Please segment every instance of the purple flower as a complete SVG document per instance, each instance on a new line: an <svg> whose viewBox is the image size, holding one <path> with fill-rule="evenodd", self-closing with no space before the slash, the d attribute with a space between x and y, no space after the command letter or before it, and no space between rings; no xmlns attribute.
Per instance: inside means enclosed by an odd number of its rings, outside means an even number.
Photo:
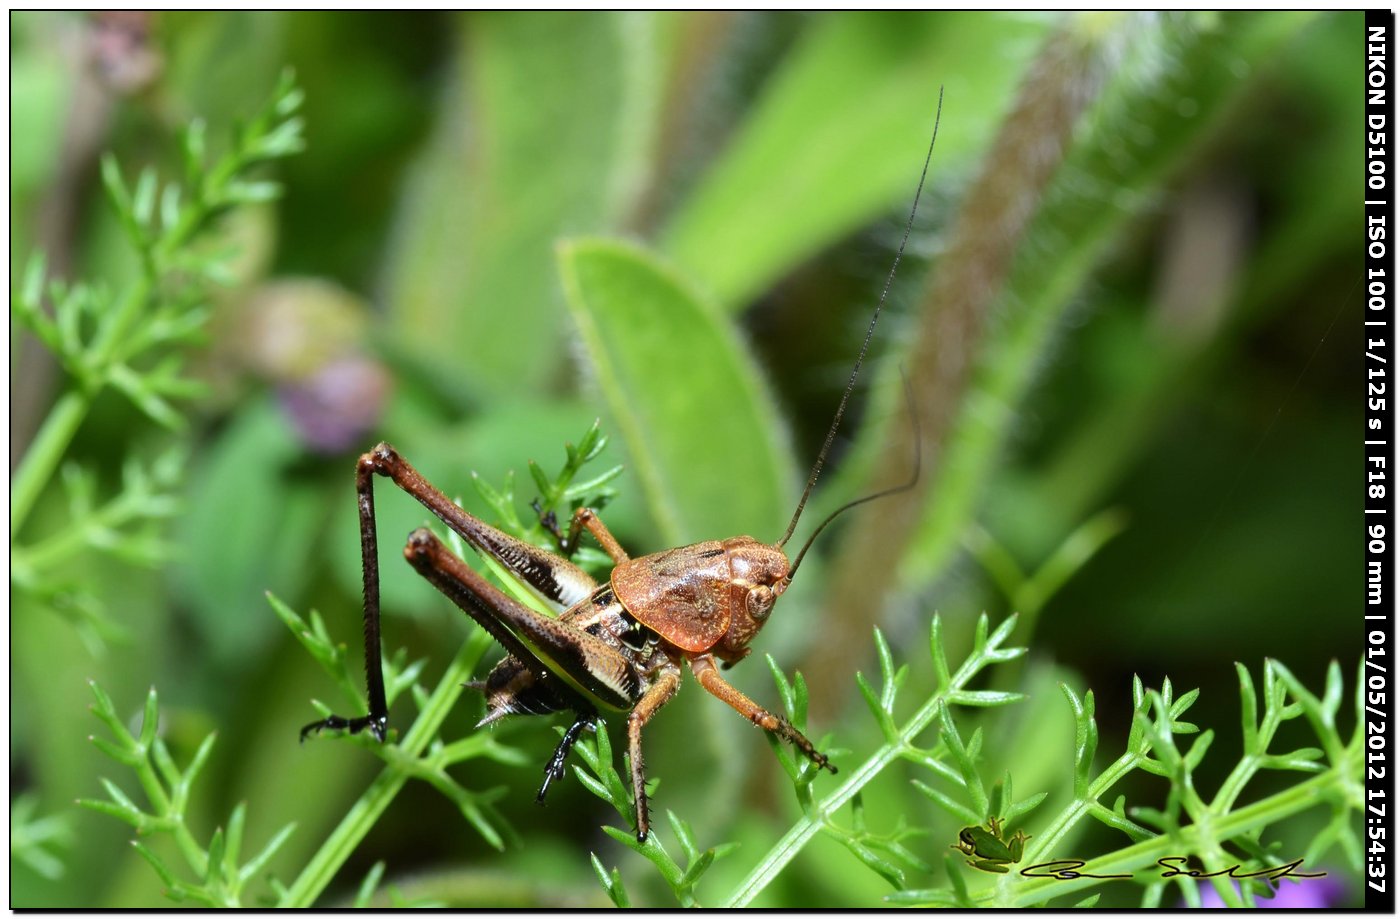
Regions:
<svg viewBox="0 0 1400 919"><path fill-rule="evenodd" d="M1322 877L1310 878L1287 878L1277 882L1272 898L1256 897L1258 908L1291 909L1329 909L1341 905L1347 896L1346 885L1337 877L1330 874ZM1226 905L1212 884L1203 880L1200 884L1201 905L1202 909L1224 909ZM1238 893L1239 886L1232 881L1232 885Z"/></svg>

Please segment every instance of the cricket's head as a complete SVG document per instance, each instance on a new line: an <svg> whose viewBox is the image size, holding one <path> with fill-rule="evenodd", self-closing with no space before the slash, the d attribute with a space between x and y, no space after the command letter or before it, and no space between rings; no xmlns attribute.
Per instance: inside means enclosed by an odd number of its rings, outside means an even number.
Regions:
<svg viewBox="0 0 1400 919"><path fill-rule="evenodd" d="M735 663L750 652L748 646L767 621L777 599L789 584L790 562L781 547L763 543L746 535L722 541L728 568L727 600L728 622L725 631L713 650L720 659Z"/></svg>
<svg viewBox="0 0 1400 919"><path fill-rule="evenodd" d="M791 565L781 546L764 544L750 537L738 537L725 542L729 552L732 586L743 595L736 611L755 623L755 630L766 621L776 600L789 585Z"/></svg>

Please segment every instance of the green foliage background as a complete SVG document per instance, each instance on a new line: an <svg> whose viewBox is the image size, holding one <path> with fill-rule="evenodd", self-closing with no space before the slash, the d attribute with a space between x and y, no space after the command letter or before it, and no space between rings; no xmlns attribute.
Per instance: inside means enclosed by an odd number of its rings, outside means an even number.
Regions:
<svg viewBox="0 0 1400 919"><path fill-rule="evenodd" d="M133 719L157 686L166 742L182 764L212 728L219 738L188 810L203 837L246 800L246 837L260 845L290 820L298 827L267 869L286 881L309 857L372 776L377 761L348 743L295 741L331 687L268 607L265 591L325 616L332 636L358 648L360 587L351 466L356 452L387 438L441 487L484 516L469 473L496 484L512 469L525 516L531 459L551 470L597 416L614 439L602 462L628 466L605 518L633 554L741 532L776 539L817 450L897 245L942 86L945 106L924 203L814 514L868 490L877 469L908 467L898 367L912 378L929 438L921 498L871 505L825 537L758 644L813 685L812 732L858 753L879 742L855 691L854 672L875 666L869 626L879 624L920 689L929 615L941 611L950 647L967 648L977 614L1024 613L1014 639L1031 653L992 678L1031 697L989 728L987 776L1011 769L1019 792L1067 792L1074 724L1055 681L1095 691L1103 736L1128 734L1132 676L1204 690L1193 720L1220 729L1238 724L1234 663L1276 657L1314 688L1334 657L1351 673L1361 636L1360 395L1360 14L611 14L167 13L155 15L148 40L161 72L95 121L80 107L93 22L75 14L12 14L12 277L39 246L74 276L115 284L135 271L90 163L73 165L75 126L94 132L131 175L143 164L177 173L175 132L197 114L215 130L252 111L290 65L304 94L306 152L270 167L285 195L229 214L221 243L238 247L230 283L214 295L210 342L192 356L209 393L190 404L180 511L167 525L177 553L153 569L80 548L69 566L127 636L98 649L45 603L16 591L11 622L11 792L41 815L67 815L59 879L12 860L12 906L159 906L161 881L127 844L128 826L71 805L117 769L91 746L90 677ZM620 866L636 903L667 903L655 878L598 828L616 819L570 777L535 808L536 769L475 760L455 778L473 789L505 788L495 804L520 836L494 851L425 783L408 784L320 902L344 902L377 860L403 893L477 907L603 904L587 852ZM690 822L702 846L740 841L700 887L727 891L791 821L795 805L758 733L689 684L645 735L659 802ZM330 340L379 363L389 384L385 409L355 446L331 456L311 450L278 396ZM396 541L427 516L407 498L379 489L387 637L436 678L468 630L461 617L396 560ZM970 368L951 391L931 392L937 369L915 342L950 284L992 187L1026 213L1012 236L971 243L1008 250L972 326L937 343ZM876 905L891 887L819 837L756 902L771 906ZM69 449L113 492L124 457L155 455L172 437L115 396L99 401ZM936 865L958 829L894 768L866 792L867 821L895 813L935 831L915 844ZM12 340L12 465L64 383ZM1025 103L1035 62L1058 40L1079 70L1049 71L1085 109L1068 127ZM521 719L495 733L543 762L555 740L544 719ZM54 482L17 538L27 543L62 524L65 502ZM1077 532L1093 545L1047 585L1022 583ZM888 566L850 602L849 556L874 547ZM447 739L470 735L481 705L469 695L443 728ZM733 675L751 696L772 701L771 677L753 663ZM1285 850L1301 852L1325 814L1280 828ZM1142 775L1128 799L1160 807L1164 783ZM1219 730L1220 776L1240 749L1235 731ZM1089 833L1074 842L1087 855L1117 844ZM878 540L885 517L907 519L899 539ZM1322 868L1346 879L1356 903L1358 880L1341 861ZM1051 163L1038 188L1021 156Z"/></svg>

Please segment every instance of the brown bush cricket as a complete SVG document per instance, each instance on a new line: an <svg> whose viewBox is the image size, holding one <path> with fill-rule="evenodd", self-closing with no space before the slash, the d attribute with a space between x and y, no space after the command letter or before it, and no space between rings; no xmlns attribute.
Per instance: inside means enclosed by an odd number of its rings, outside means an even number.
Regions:
<svg viewBox="0 0 1400 919"><path fill-rule="evenodd" d="M910 233L937 136L937 120L902 241L832 423L786 532L771 546L746 535L705 542L631 559L591 508L577 509L565 538L557 531L562 557L503 533L463 510L430 483L386 442L358 458L356 477L361 536L368 715L349 719L333 715L303 727L302 738L324 729L367 730L380 741L385 740L388 718L381 658L379 576L373 478L382 475L418 501L478 551L493 558L542 598L563 611L556 618L537 612L506 595L463 562L425 527L413 531L403 552L407 560L423 576L502 644L508 653L476 687L484 692L488 706L482 726L508 715L572 711L574 718L548 761L537 799L542 802L552 781L563 777L566 757L583 730L597 721L599 707L627 713L627 733L638 840L646 840L649 827L641 737L644 726L680 687L683 662L703 687L761 728L789 741L818 767L837 771L804 734L744 695L722 677L719 670L742 660L816 537L840 512L903 489L906 485L872 494L842 506L821 522L791 564L783 548L793 534L838 429ZM586 529L615 563L607 583L600 585L567 558Z"/></svg>

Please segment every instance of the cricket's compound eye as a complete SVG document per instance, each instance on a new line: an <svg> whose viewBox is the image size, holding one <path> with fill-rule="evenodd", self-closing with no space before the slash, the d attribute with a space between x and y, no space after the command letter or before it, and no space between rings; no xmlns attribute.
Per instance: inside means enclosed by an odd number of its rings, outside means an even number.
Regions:
<svg viewBox="0 0 1400 919"><path fill-rule="evenodd" d="M754 620L761 622L767 618L774 604L776 597L771 587L764 585L760 585L750 589L747 595L747 611Z"/></svg>

